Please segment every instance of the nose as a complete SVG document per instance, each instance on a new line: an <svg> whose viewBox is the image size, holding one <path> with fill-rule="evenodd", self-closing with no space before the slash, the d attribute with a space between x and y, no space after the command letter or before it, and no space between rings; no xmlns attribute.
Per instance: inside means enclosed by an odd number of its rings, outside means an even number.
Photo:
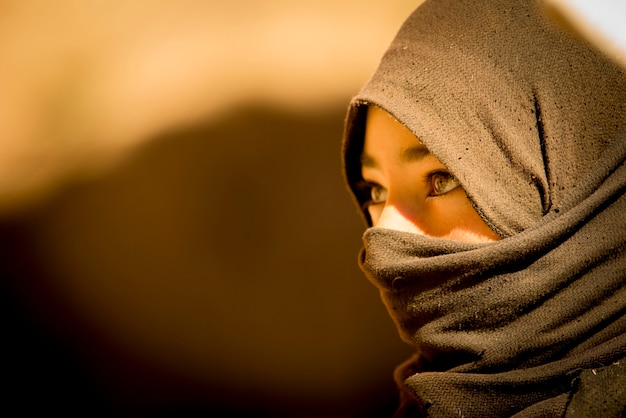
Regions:
<svg viewBox="0 0 626 418"><path fill-rule="evenodd" d="M415 224L411 217L403 213L395 206L387 203L382 210L378 219L374 226L395 230L414 233L422 235L425 235L424 231Z"/></svg>

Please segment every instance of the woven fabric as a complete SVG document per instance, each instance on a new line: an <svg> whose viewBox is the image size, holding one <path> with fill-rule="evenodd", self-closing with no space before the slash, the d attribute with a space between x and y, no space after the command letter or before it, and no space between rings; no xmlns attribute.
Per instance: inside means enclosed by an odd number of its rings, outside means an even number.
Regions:
<svg viewBox="0 0 626 418"><path fill-rule="evenodd" d="M377 287L404 340L416 347L416 356L397 369L396 376L404 395L424 416L447 417L557 416L565 414L583 371L617 364L626 354L626 124L626 73L588 44L561 30L544 15L540 6L532 1L478 0L428 0L407 19L371 79L349 105L343 149L344 174L358 204L363 203L355 184L360 180L359 158L363 145L364 123L368 105L379 105L409 129L458 178L477 212L503 239L494 243L470 244L371 227L365 233L360 266Z"/></svg>

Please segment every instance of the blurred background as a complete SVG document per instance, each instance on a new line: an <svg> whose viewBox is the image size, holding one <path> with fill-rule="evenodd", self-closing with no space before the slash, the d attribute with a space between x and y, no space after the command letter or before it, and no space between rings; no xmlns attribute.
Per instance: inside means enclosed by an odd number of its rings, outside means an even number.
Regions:
<svg viewBox="0 0 626 418"><path fill-rule="evenodd" d="M330 0L307 1L113 0L0 0L0 295L3 365L2 407L20 416L159 417L231 416L279 417L389 417L397 405L392 369L410 354L410 348L401 342L377 292L356 267L364 227L343 185L340 169L340 144L346 104L371 74L400 25L420 1Z"/></svg>

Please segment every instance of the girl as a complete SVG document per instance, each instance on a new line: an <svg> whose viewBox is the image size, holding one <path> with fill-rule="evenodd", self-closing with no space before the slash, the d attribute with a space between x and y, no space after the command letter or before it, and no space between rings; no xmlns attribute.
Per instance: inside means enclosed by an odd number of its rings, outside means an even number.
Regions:
<svg viewBox="0 0 626 418"><path fill-rule="evenodd" d="M626 73L582 40L564 32L545 16L537 0L427 0L405 22L370 81L350 103L343 146L344 176L368 226L359 264L378 289L404 340L416 348L416 355L397 368L395 375L402 396L397 416L469 417L538 416L622 416L626 408L626 165Z"/></svg>

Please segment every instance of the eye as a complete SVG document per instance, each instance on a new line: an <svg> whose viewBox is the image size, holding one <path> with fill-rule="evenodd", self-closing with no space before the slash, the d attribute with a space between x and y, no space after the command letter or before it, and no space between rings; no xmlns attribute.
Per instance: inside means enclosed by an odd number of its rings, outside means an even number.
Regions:
<svg viewBox="0 0 626 418"><path fill-rule="evenodd" d="M370 187L370 199L368 203L371 205L372 204L380 204L385 202L387 198L387 189L381 186L374 184L373 183Z"/></svg>
<svg viewBox="0 0 626 418"><path fill-rule="evenodd" d="M455 189L460 186L459 181L453 176L450 173L443 171L432 172L428 177L428 180L430 185L430 189L429 196L437 196L445 194Z"/></svg>
<svg viewBox="0 0 626 418"><path fill-rule="evenodd" d="M360 197L359 200L363 201L363 210L367 210L369 206L378 204L385 203L387 198L387 189L373 182L362 181L355 184L357 191Z"/></svg>

